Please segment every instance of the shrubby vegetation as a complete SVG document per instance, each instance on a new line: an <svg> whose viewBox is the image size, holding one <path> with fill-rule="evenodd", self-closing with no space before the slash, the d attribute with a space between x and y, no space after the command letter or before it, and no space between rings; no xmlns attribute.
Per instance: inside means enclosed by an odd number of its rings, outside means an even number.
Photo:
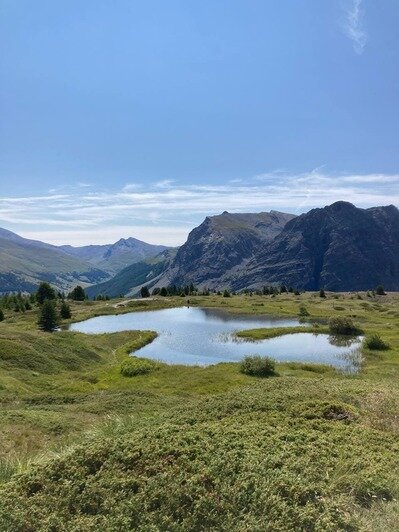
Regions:
<svg viewBox="0 0 399 532"><path fill-rule="evenodd" d="M103 295L101 294L96 296L92 299L95 301L109 301L110 299L111 298L107 295ZM122 297L123 297L123 295L119 296Z"/></svg>
<svg viewBox="0 0 399 532"><path fill-rule="evenodd" d="M371 530L370 516L375 516L370 508L378 508L387 515L397 493L397 463L398 441L394 435L371 428L362 420L356 407L347 403L349 386L344 383L301 379L273 379L265 385L260 383L216 397L208 397L188 406L186 399L160 419L152 416L139 424L137 416L109 423L97 430L78 446L12 480L7 484L0 497L0 529L12 532L22 530L138 530L198 531L213 530L238 532L244 530L302 531ZM380 530L394 530L382 520Z"/></svg>
<svg viewBox="0 0 399 532"><path fill-rule="evenodd" d="M305 305L303 304L302 303L299 307L299 313L298 311L299 316L304 317L306 317L310 315L310 314Z"/></svg>
<svg viewBox="0 0 399 532"><path fill-rule="evenodd" d="M258 355L252 355L244 357L240 364L240 371L247 375L261 377L268 377L276 374L275 368L276 362L272 358Z"/></svg>
<svg viewBox="0 0 399 532"><path fill-rule="evenodd" d="M72 315L70 307L64 300L64 294L55 291L53 287L48 282L42 282L35 293L29 294L24 294L20 293L14 294L5 294L0 297L0 319L5 317L4 310L9 310L17 313L29 311L36 308L39 312L38 325L41 330L47 332L52 332L57 328L61 319L70 319Z"/></svg>
<svg viewBox="0 0 399 532"><path fill-rule="evenodd" d="M171 285L166 287L157 287L152 290L152 295L156 296L159 295L163 297L182 296L196 295L197 294L205 295L204 292L208 292L208 289L204 289L204 291L199 291L192 283L184 286Z"/></svg>
<svg viewBox="0 0 399 532"><path fill-rule="evenodd" d="M158 367L157 363L150 360L141 359L134 357L130 356L121 363L120 372L123 376L128 377L132 377L147 374L153 371Z"/></svg>
<svg viewBox="0 0 399 532"><path fill-rule="evenodd" d="M0 309L5 310L9 310L15 312L24 312L32 309L32 306L36 304L36 295L32 294L28 295L20 293L15 294L5 294L0 297Z"/></svg>
<svg viewBox="0 0 399 532"><path fill-rule="evenodd" d="M156 296L159 295L164 297L196 295L206 296L215 295L226 297L236 295L236 292L227 288L220 290L211 290L206 287L200 290L192 284L188 285L182 286L171 285L166 287L157 287L152 290L152 295ZM256 290L245 289L239 292L249 296L256 295L261 296L276 295L288 293L300 295L300 291L290 286L288 287L284 285L276 285L264 286L262 289Z"/></svg>
<svg viewBox="0 0 399 532"><path fill-rule="evenodd" d="M378 531L399 530L397 462L399 443L397 435L399 316L396 294L363 302L354 294L339 294L320 300L318 292L290 298L289 289L281 297L243 296L222 300L220 296L190 297L194 304L226 308L233 311L295 316L301 303L320 324L320 332L329 332L324 325L339 298L340 313L362 324L368 336L379 334L393 349L374 355L365 348L362 372L355 376L342 375L327 366L296 363L278 364L278 377L262 381L240 372L238 364L222 364L206 368L160 365L157 371L128 379L120 371L127 354L155 337L146 331L91 335L64 332L44 334L36 328L38 308L33 297L15 294L8 298L11 309L0 306L8 317L0 327L0 483L0 531L36 530L168 530L175 532L186 530L240 530ZM99 314L184 305L186 300L178 298L135 301L120 308L112 304L67 302L78 321ZM14 303L27 297L34 311L14 312ZM53 301L61 311L62 293ZM271 329L268 338L283 331ZM93 426L88 436L81 433Z"/></svg>
<svg viewBox="0 0 399 532"><path fill-rule="evenodd" d="M390 347L381 337L378 333L374 333L374 334L369 335L365 338L364 342L364 346L369 349L372 350L388 350Z"/></svg>
<svg viewBox="0 0 399 532"><path fill-rule="evenodd" d="M353 335L360 334L362 331L358 326L354 324L353 320L349 317L343 316L334 317L329 319L329 329L332 334L345 335Z"/></svg>

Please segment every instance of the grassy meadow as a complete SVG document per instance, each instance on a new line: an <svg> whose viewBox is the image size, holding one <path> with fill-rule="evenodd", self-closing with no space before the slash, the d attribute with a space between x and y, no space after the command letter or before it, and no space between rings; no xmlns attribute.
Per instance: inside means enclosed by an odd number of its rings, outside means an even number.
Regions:
<svg viewBox="0 0 399 532"><path fill-rule="evenodd" d="M239 364L225 363L205 368L148 363L136 358L129 362L128 353L152 341L155 336L150 330L93 335L64 331L50 334L37 330L37 310L16 313L6 310L6 319L0 323L0 530L15 531L168 530L249 530L382 531L399 530L399 293L368 297L365 293L353 294L285 294L273 296L189 296L190 305L223 308L230 312L296 317L306 310L308 326L300 332L326 332L329 317L351 317L367 336L377 332L390 348L385 350L363 349L363 366L357 375L345 375L327 366L297 363L277 364L277 376L262 379L241 374ZM72 322L95 316L185 305L187 298L171 297L145 300L123 300L72 302ZM282 328L245 331L239 334L248 339L268 338L293 331Z"/></svg>

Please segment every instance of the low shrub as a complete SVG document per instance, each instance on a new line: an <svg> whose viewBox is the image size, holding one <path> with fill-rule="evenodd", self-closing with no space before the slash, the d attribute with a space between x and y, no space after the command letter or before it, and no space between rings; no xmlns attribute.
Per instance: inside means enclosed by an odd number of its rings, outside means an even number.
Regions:
<svg viewBox="0 0 399 532"><path fill-rule="evenodd" d="M305 305L301 304L303 305L300 305L298 314L300 315L298 316L309 316L310 314L307 309Z"/></svg>
<svg viewBox="0 0 399 532"><path fill-rule="evenodd" d="M386 295L386 293L383 286L381 285L377 286L377 287L375 291L377 295Z"/></svg>
<svg viewBox="0 0 399 532"><path fill-rule="evenodd" d="M329 328L331 333L334 334L349 335L353 335L358 334L362 332L360 328L356 326L351 318L347 317L334 317L329 320Z"/></svg>
<svg viewBox="0 0 399 532"><path fill-rule="evenodd" d="M369 349L372 350L386 350L390 348L389 344L388 344L381 338L379 334L375 333L366 337L364 341L364 346Z"/></svg>
<svg viewBox="0 0 399 532"><path fill-rule="evenodd" d="M156 369L157 365L154 362L135 358L131 357L122 362L120 369L121 374L126 377L130 377L147 374Z"/></svg>
<svg viewBox="0 0 399 532"><path fill-rule="evenodd" d="M241 373L252 376L265 377L271 376L276 374L275 367L275 362L272 358L268 357L263 357L259 355L251 355L247 356L241 361L240 368Z"/></svg>

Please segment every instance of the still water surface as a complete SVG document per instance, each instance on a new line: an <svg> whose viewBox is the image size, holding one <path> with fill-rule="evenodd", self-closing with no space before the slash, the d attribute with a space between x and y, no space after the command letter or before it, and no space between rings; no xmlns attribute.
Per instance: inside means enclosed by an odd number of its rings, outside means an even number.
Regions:
<svg viewBox="0 0 399 532"><path fill-rule="evenodd" d="M158 332L158 337L150 344L135 352L137 356L164 361L173 364L208 365L223 362L240 361L245 355L256 354L271 356L279 361L290 361L328 364L347 371L355 371L360 361L360 338L350 339L332 337L325 334L298 333L255 342L235 339L234 333L244 329L297 326L302 324L296 319L275 318L268 316L248 316L231 314L218 309L182 307L178 308L95 317L72 325L68 329L91 334L117 332L127 330L150 330Z"/></svg>

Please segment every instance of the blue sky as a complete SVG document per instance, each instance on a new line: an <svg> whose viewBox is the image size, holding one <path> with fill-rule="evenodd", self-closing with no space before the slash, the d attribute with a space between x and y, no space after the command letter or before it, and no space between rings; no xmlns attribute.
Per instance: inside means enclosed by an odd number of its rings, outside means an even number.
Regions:
<svg viewBox="0 0 399 532"><path fill-rule="evenodd" d="M244 212L275 209L297 213L343 198L363 207L399 202L399 5L397 0L279 0L167 0L67 0L0 0L0 225L24 235L56 243L110 242L130 235L156 243L179 244L206 215L223 211Z"/></svg>

